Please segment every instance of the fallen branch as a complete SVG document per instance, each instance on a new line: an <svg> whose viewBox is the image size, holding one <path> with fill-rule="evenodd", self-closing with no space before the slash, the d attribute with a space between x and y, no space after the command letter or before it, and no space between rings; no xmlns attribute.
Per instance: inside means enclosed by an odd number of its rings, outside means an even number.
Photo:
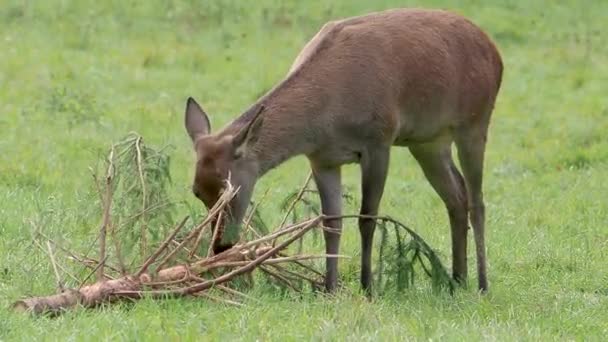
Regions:
<svg viewBox="0 0 608 342"><path fill-rule="evenodd" d="M164 216L155 211L171 201L158 195L166 190L163 181L171 177L162 175L162 166L151 167L147 162L151 153L159 164L166 159L144 145L140 136L132 136L120 144L112 145L105 174L105 189L93 176L102 207L101 224L94 240L99 252L99 261L86 256L93 248L82 254L72 252L47 237L38 229L34 243L42 250L48 253L60 293L48 296L26 298L16 301L12 306L13 310L31 312L37 314L56 314L78 307L92 308L101 304L147 297L157 298L194 296L239 306L238 299L253 299L227 285L243 274L253 279L252 273L258 268L278 284L294 291L303 291L307 282L314 291L323 287L324 273L307 262L314 259L347 258L343 255L309 254L298 253L290 255L287 250L296 241L302 246L303 237L309 232L319 229L340 233L334 229L322 226L323 220L360 218L378 221L384 233L388 222L394 226L397 238L398 266L405 270L397 269L398 279L403 275L413 283L413 262L420 263L423 270L433 281L433 286L446 284L452 289L453 285L438 257L427 243L411 229L391 217L356 215L328 216L317 214L320 210L306 195L314 193L307 188L311 178L309 174L301 189L284 201L286 214L275 230L268 230L262 223L253 221L259 202L255 204L245 219L240 243L218 254L213 254L213 243L222 237L223 223L229 204L239 191L228 180L218 200L203 219L182 236L178 236L188 220L188 215L162 237L158 236L158 226L167 227L173 222L159 224L153 219ZM87 267L90 271L75 289L65 289L59 270L69 274L56 259L61 254L52 252L51 244L68 259L76 261ZM125 235L133 240L133 232L139 233L140 253L122 253L121 246L134 247L136 243L122 240ZM309 218L297 222L296 207L299 203L306 206ZM115 249L106 250L106 237L109 228ZM380 252L380 262L386 253L385 247L387 234L383 233ZM141 217L139 229L129 230L125 222L135 222ZM135 215L122 207L132 208L132 202L141 203ZM121 165L126 162L131 163L130 173L121 172ZM407 231L411 241L405 241L399 231ZM48 242L46 251L37 240L42 238ZM246 242L247 230L253 231L253 239ZM257 228L264 226L264 232L272 232L262 236ZM214 289L230 298L216 297ZM150 173L162 180L149 181ZM147 232L158 241L146 240ZM88 283L92 275L97 275L95 283ZM125 257L131 258L128 268L124 262ZM111 265L116 259L120 268ZM210 230L214 231L209 238L206 233ZM292 213L292 223L286 223ZM149 255L143 253L147 250L154 251ZM379 279L385 269L381 266ZM134 197L138 201L128 201ZM128 155L136 156L129 160Z"/></svg>
<svg viewBox="0 0 608 342"><path fill-rule="evenodd" d="M136 274L123 277L112 280L105 280L73 290L66 290L59 294L43 297L34 297L20 300L13 304L13 309L20 311L27 311L39 314L46 313L57 314L80 305L91 308L103 303L111 303L121 299L138 299L148 295L156 297L197 295L203 291L227 282L239 275L251 272L258 266L264 263L284 263L298 258L294 257L280 257L273 261L272 257L298 239L320 222L320 217L314 220L310 220L304 225L296 225L300 228L285 230L280 234L274 234L276 239L287 236L286 240L279 243L276 247L262 246L252 250L250 244L245 243L234 247L220 254L189 264L179 265L160 270L154 274L144 272L154 261L160 250L164 249L173 238L176 231L184 224L185 220L172 232L170 236ZM203 276L216 269L236 267L235 269L216 278L204 280ZM150 288L164 287L168 285L179 286L172 290L155 290ZM311 259L316 256L300 256L300 260ZM188 284L194 282L193 286ZM103 260L98 266L103 264Z"/></svg>

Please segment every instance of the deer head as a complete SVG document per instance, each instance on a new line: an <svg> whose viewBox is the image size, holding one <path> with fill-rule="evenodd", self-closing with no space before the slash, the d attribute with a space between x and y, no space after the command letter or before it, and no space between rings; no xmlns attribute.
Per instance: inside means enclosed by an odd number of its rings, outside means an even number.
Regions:
<svg viewBox="0 0 608 342"><path fill-rule="evenodd" d="M257 106L255 114L251 120L240 127L234 127L230 126L216 134L212 134L208 116L202 108L193 98L188 98L185 113L185 128L192 141L196 156L194 179L192 187L193 194L209 209L217 202L227 180L239 190L228 206L228 210L225 216L221 235L213 247L215 254L230 248L239 240L240 227L251 197L255 183L258 177L259 169L254 150L250 148L258 138L262 120L260 114L264 108L261 104Z"/></svg>

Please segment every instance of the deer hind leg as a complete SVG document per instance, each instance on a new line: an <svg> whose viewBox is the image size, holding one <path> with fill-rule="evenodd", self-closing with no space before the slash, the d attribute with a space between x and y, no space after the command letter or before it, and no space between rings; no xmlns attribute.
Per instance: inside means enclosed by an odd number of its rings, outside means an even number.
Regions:
<svg viewBox="0 0 608 342"><path fill-rule="evenodd" d="M361 182L362 200L360 212L361 215L377 215L385 184L389 162L390 147L367 152L362 155L360 163L361 169ZM373 239L376 223L375 219L363 218L359 218L359 227L361 238L361 285L366 294L370 297L373 277L371 267L371 259L372 255Z"/></svg>
<svg viewBox="0 0 608 342"><path fill-rule="evenodd" d="M426 178L445 204L449 217L451 230L452 248L453 278L461 284L466 284L467 272L467 230L468 230L466 189L462 177L454 164L451 154L451 142L445 143L436 142L432 143L410 146L410 151L420 165Z"/></svg>
<svg viewBox="0 0 608 342"><path fill-rule="evenodd" d="M313 165L313 176L319 192L322 210L323 214L329 216L337 216L341 215L342 205L341 171L339 167L333 168L315 168ZM342 219L330 219L323 222L324 226L332 229L333 231L324 230L324 236L327 254L339 254L340 237L342 225ZM332 292L337 288L338 272L338 258L326 258L326 270L325 285L327 292Z"/></svg>
<svg viewBox="0 0 608 342"><path fill-rule="evenodd" d="M463 130L457 135L455 140L458 151L458 156L464 176L467 188L470 219L474 234L474 238L476 246L477 272L478 274L478 287L480 291L485 292L488 290L485 242L485 208L482 190L483 167L486 139L486 128L481 126L471 129Z"/></svg>

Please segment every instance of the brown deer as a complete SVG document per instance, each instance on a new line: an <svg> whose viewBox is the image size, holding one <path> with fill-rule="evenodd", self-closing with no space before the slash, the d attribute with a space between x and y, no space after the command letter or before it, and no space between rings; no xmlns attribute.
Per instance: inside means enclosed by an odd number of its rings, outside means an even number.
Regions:
<svg viewBox="0 0 608 342"><path fill-rule="evenodd" d="M230 204L230 212L223 235L213 249L218 253L234 245L257 179L291 157L304 155L308 158L319 193L323 214L330 216L323 224L334 229L324 232L327 254L338 254L342 221L334 217L341 215L341 165L359 162L361 170L362 215L376 215L384 189L392 146L407 146L421 167L424 175L445 204L451 226L453 278L465 284L467 276L467 234L469 218L473 229L476 251L479 290L488 291L484 234L485 217L482 190L483 159L490 119L501 83L503 67L501 57L494 44L480 28L465 18L442 10L394 9L327 23L306 45L297 57L286 77L241 115L219 132L212 134L208 117L194 99L188 98L185 116L186 129L193 142L197 158L192 192L209 208L215 203L227 177L240 190ZM362 218L358 221L361 238L361 286L369 295L372 281L371 258L375 220ZM326 259L325 290L334 291L338 276L337 259ZM452 159L451 143L456 145L463 176Z"/></svg>

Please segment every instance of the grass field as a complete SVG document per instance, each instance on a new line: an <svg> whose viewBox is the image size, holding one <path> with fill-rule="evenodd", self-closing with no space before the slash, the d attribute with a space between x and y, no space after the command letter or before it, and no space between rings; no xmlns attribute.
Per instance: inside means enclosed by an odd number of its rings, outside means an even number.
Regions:
<svg viewBox="0 0 608 342"><path fill-rule="evenodd" d="M604 32L608 1L516 1L446 0L236 1L151 0L147 1L31 1L4 0L0 6L0 267L0 340L351 340L603 340L608 333L608 35ZM490 294L481 298L472 288L457 291L454 297L434 294L424 282L403 293L390 294L369 302L354 291L343 291L334 298L314 297L294 298L261 288L252 289L252 295L263 300L263 305L250 304L244 309L195 300L143 301L131 307L122 306L69 313L57 319L33 318L5 310L11 302L25 295L53 293L55 281L47 256L32 246L32 221L40 223L45 233L76 245L98 228L99 218L89 208L91 178L88 167L96 163L99 152L132 130L141 133L150 145L172 144L173 198L183 202L177 212L185 214L187 206L198 205L190 191L193 154L182 122L186 97L194 95L210 114L215 130L227 123L283 77L301 47L326 20L397 6L446 7L472 18L496 40L505 62L504 80L490 130L485 175ZM395 217L417 230L451 264L448 220L443 206L407 150L395 150L381 212ZM281 198L281 193L296 188L308 173L306 159L297 157L267 175L256 188L257 195L270 188L270 198ZM354 257L341 263L341 273L351 289L357 290L359 233L353 221L346 224L341 251ZM355 166L345 167L344 184L357 190L359 173ZM267 200L262 212L269 223L281 221L274 204ZM476 284L474 249L468 249L471 284ZM346 211L357 212L353 204Z"/></svg>

